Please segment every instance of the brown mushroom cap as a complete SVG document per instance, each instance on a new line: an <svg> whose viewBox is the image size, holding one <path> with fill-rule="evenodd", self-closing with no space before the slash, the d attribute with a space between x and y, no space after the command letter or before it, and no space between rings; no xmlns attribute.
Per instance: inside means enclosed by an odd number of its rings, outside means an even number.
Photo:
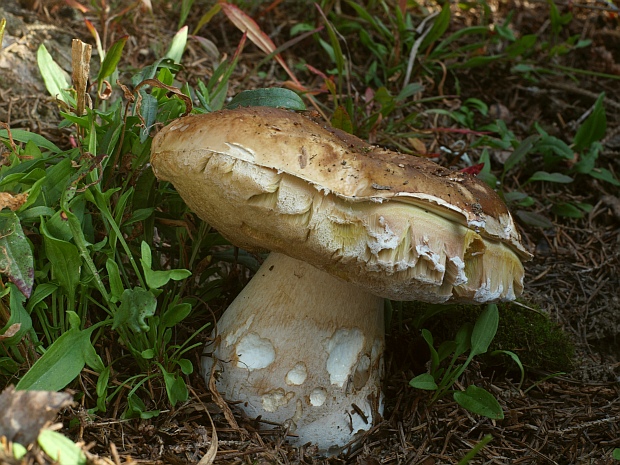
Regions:
<svg viewBox="0 0 620 465"><path fill-rule="evenodd" d="M233 243L248 249L266 249L287 254L388 298L403 300L484 302L501 299L513 299L522 292L523 267L520 260L529 258L510 214L498 195L484 183L465 173L451 171L425 159L377 148L341 131L322 126L299 114L266 106L221 111L178 119L162 130L153 141L151 160L156 177L171 182L191 208Z"/></svg>

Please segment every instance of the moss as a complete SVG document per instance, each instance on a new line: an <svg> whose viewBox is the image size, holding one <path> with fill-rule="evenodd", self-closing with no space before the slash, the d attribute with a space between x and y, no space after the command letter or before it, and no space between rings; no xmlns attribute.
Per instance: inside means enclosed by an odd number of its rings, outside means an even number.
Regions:
<svg viewBox="0 0 620 465"><path fill-rule="evenodd" d="M498 303L500 315L498 330L487 354L482 360L487 364L496 365L503 359L487 355L496 350L510 350L518 355L526 369L550 371L568 371L572 369L574 353L574 347L568 335L544 313L538 309L529 309L514 303ZM444 340L452 339L462 324L467 322L474 323L485 306L463 305L456 305L441 307L445 310L438 312L438 306L406 301L402 306L402 315L395 315L395 318L407 319L413 326L430 330L437 344ZM504 363L512 363L505 359Z"/></svg>

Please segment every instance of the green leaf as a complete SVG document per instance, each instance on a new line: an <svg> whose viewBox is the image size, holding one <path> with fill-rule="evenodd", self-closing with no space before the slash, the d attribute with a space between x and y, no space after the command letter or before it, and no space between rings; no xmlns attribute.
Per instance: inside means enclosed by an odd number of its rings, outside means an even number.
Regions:
<svg viewBox="0 0 620 465"><path fill-rule="evenodd" d="M553 213L560 216L572 218L584 218L584 212L576 206L570 203L563 202L558 204L553 205L552 210Z"/></svg>
<svg viewBox="0 0 620 465"><path fill-rule="evenodd" d="M187 303L182 303L168 308L161 318L160 325L163 328L170 328L174 326L187 317L191 312L192 308L191 304Z"/></svg>
<svg viewBox="0 0 620 465"><path fill-rule="evenodd" d="M114 73L122 56L123 49L128 39L128 36L124 36L115 42L110 48L106 54L102 64L97 78L99 82L99 86L101 86L103 80Z"/></svg>
<svg viewBox="0 0 620 465"><path fill-rule="evenodd" d="M79 283L82 263L78 248L73 244L69 242L57 239L51 236L45 227L44 223L40 223L44 238L45 252L47 257L51 264L52 270L52 276L58 283L68 297L73 301L76 289Z"/></svg>
<svg viewBox="0 0 620 465"><path fill-rule="evenodd" d="M87 461L86 457L81 448L72 441L57 431L53 431L48 429L43 429L40 433L37 439L38 444L49 457L56 463L60 465L86 465Z"/></svg>
<svg viewBox="0 0 620 465"><path fill-rule="evenodd" d="M353 134L353 126L349 115L346 110L343 106L338 106L335 111L331 119L331 123L333 127L340 129L348 133Z"/></svg>
<svg viewBox="0 0 620 465"><path fill-rule="evenodd" d="M72 328L61 335L48 349L42 357L38 359L28 372L24 375L15 388L21 390L41 390L58 391L64 388L78 376L86 363L85 355L88 349L94 349L90 340L91 333L97 326L93 326L84 330Z"/></svg>
<svg viewBox="0 0 620 465"><path fill-rule="evenodd" d="M607 120L605 110L603 104L605 93L601 93L595 103L592 111L583 123L578 129L573 142L576 150L580 151L588 147L594 142L599 141L605 136L607 128Z"/></svg>
<svg viewBox="0 0 620 465"><path fill-rule="evenodd" d="M34 283L34 259L31 247L24 233L19 219L15 213L0 213L0 270L19 290L25 297L30 297Z"/></svg>
<svg viewBox="0 0 620 465"><path fill-rule="evenodd" d="M457 357L463 354L470 349L471 345L471 337L473 328L470 323L464 323L459 329L455 337L455 347L454 352Z"/></svg>
<svg viewBox="0 0 620 465"><path fill-rule="evenodd" d="M471 355L473 356L485 353L496 334L499 320L499 312L496 304L489 304L483 311L478 318L474 326L471 337Z"/></svg>
<svg viewBox="0 0 620 465"><path fill-rule="evenodd" d="M535 145L535 150L545 155L553 155L562 159L571 160L574 158L574 153L571 147L563 141L553 136L543 134Z"/></svg>
<svg viewBox="0 0 620 465"><path fill-rule="evenodd" d="M110 287L110 301L114 303L118 302L120 299L122 294L125 290L123 284L120 274L118 265L113 259L108 259L106 263L106 269L108 273L108 279Z"/></svg>
<svg viewBox="0 0 620 465"><path fill-rule="evenodd" d="M10 293L10 298L9 302L10 308L10 316L6 324L0 331L0 346L10 347L19 343L25 334L32 329L32 321L30 316L23 306L25 299L24 295L18 291L18 288L12 284L8 284L8 288ZM17 330L12 336L5 336L6 332L14 325L18 325Z"/></svg>
<svg viewBox="0 0 620 465"><path fill-rule="evenodd" d="M171 280L179 281L191 276L191 272L184 269L177 269L161 271L154 271L151 269L152 263L151 252L149 246L143 241L141 245L141 257L140 261L143 267L146 283L150 289L158 289L162 287Z"/></svg>
<svg viewBox="0 0 620 465"><path fill-rule="evenodd" d="M530 212L522 210L517 210L516 215L525 223L529 225L541 228L551 228L555 225L547 218L539 214L534 212Z"/></svg>
<svg viewBox="0 0 620 465"><path fill-rule="evenodd" d="M519 390L524 381L525 375L525 370L520 358L517 354L511 351L507 350L496 350L491 353L492 356L501 355L501 354L509 356L516 363L519 368L521 376L519 386Z"/></svg>
<svg viewBox="0 0 620 465"><path fill-rule="evenodd" d="M174 36L170 46L164 57L172 60L176 63L180 63L187 43L188 31L188 26L183 26Z"/></svg>
<svg viewBox="0 0 620 465"><path fill-rule="evenodd" d="M166 389L170 403L173 407L180 401L184 401L188 399L188 391L187 387L183 378L174 373L170 373L161 367L161 370L164 378Z"/></svg>
<svg viewBox="0 0 620 465"><path fill-rule="evenodd" d="M44 137L38 134L28 131L20 129L11 129L11 136L15 141L24 142L26 143L30 141L34 142L37 146L46 148L47 149L54 153L60 153L61 149L53 143L49 141ZM0 138L8 139L8 131L5 129L0 129Z"/></svg>
<svg viewBox="0 0 620 465"><path fill-rule="evenodd" d="M607 169L603 168L594 168L588 173L590 176L600 180L608 182L615 186L620 186L620 181L616 178L612 172Z"/></svg>
<svg viewBox="0 0 620 465"><path fill-rule="evenodd" d="M615 448L612 454L614 459L616 460L620 460L620 448Z"/></svg>
<svg viewBox="0 0 620 465"><path fill-rule="evenodd" d="M96 387L97 401L97 409L102 412L106 412L106 404L108 388L108 383L111 372L110 367L106 367L100 372Z"/></svg>
<svg viewBox="0 0 620 465"><path fill-rule="evenodd" d="M75 106L75 99L70 95L68 90L71 86L66 76L66 72L55 62L43 43L38 48L37 56L38 66L49 94L54 98L58 99L70 106Z"/></svg>
<svg viewBox="0 0 620 465"><path fill-rule="evenodd" d="M290 109L291 110L302 111L306 109L302 99L294 92L288 89L280 88L260 88L262 89L249 90L243 91L236 95L225 108L232 109L239 107L262 106Z"/></svg>
<svg viewBox="0 0 620 465"><path fill-rule="evenodd" d="M176 361L176 363L180 366L181 370L184 374L189 375L193 373L193 365L191 361L187 359L183 358Z"/></svg>
<svg viewBox="0 0 620 465"><path fill-rule="evenodd" d="M136 333L145 332L149 330L149 326L145 320L155 314L157 303L155 296L149 291L139 288L134 289L128 289L124 291L121 297L121 303L119 308L114 315L113 330L121 326L127 327Z"/></svg>
<svg viewBox="0 0 620 465"><path fill-rule="evenodd" d="M474 385L471 385L467 387L466 391L460 391L454 392L453 396L455 401L464 408L473 413L481 415L489 418L498 420L504 418L503 410L494 396L487 391Z"/></svg>
<svg viewBox="0 0 620 465"><path fill-rule="evenodd" d="M194 2L194 0L182 0L181 5L181 11L179 19L178 28L180 28L184 25L186 21L192 6Z"/></svg>
<svg viewBox="0 0 620 465"><path fill-rule="evenodd" d="M529 178L527 182L536 181L544 181L558 183L569 183L573 181L572 177L556 172L550 173L543 171L537 171Z"/></svg>
<svg viewBox="0 0 620 465"><path fill-rule="evenodd" d="M419 375L410 380L409 385L414 388L426 390L434 390L432 391L439 389L432 375L427 373Z"/></svg>
<svg viewBox="0 0 620 465"><path fill-rule="evenodd" d="M424 50L430 45L442 37L447 30L450 24L451 17L451 13L450 9L451 3L449 2L445 2L440 13L436 18L429 32L423 41L420 47L420 50Z"/></svg>
<svg viewBox="0 0 620 465"><path fill-rule="evenodd" d="M30 314L36 307L40 303L58 289L58 285L51 283L43 283L36 286L33 293L29 299L27 304L26 311Z"/></svg>
<svg viewBox="0 0 620 465"><path fill-rule="evenodd" d="M532 135L523 140L515 150L511 154L506 160L504 164L504 172L507 172L524 159L527 154L531 151L533 147L535 142L541 137L537 135Z"/></svg>

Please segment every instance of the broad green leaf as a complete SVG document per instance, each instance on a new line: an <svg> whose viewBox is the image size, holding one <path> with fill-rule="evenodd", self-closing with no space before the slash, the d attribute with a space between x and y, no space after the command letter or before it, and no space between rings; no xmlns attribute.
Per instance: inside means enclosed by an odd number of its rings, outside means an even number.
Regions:
<svg viewBox="0 0 620 465"><path fill-rule="evenodd" d="M136 333L145 332L149 330L149 326L145 320L155 314L157 303L155 296L149 291L139 288L134 289L128 289L124 291L121 297L121 303L119 308L114 315L112 330L124 325Z"/></svg>
<svg viewBox="0 0 620 465"><path fill-rule="evenodd" d="M421 50L425 50L429 46L442 37L447 30L450 24L451 16L451 10L450 12L451 2L446 2L443 6L441 11L436 18L429 32L422 43L420 47Z"/></svg>
<svg viewBox="0 0 620 465"><path fill-rule="evenodd" d="M553 136L546 134L542 134L540 138L536 143L534 149L544 155L551 155L562 159L571 160L574 158L574 151L570 146L563 141ZM542 132L540 128L538 132Z"/></svg>
<svg viewBox="0 0 620 465"><path fill-rule="evenodd" d="M533 147L535 142L541 137L537 135L532 135L523 140L515 150L511 154L506 160L504 164L504 172L507 172L524 159L527 154L531 151Z"/></svg>
<svg viewBox="0 0 620 465"><path fill-rule="evenodd" d="M32 250L21 226L19 219L15 213L0 213L0 270L19 290L25 297L30 297L34 283L34 259Z"/></svg>
<svg viewBox="0 0 620 465"><path fill-rule="evenodd" d="M572 218L584 218L584 211L580 209L575 205L570 203L563 202L558 204L553 205L552 212L560 216Z"/></svg>
<svg viewBox="0 0 620 465"><path fill-rule="evenodd" d="M486 352L496 333L499 321L499 312L496 304L489 304L482 312L479 316L472 331L471 340L471 355L473 356L485 353Z"/></svg>
<svg viewBox="0 0 620 465"><path fill-rule="evenodd" d="M294 92L288 89L280 88L264 88L260 89L250 90L243 91L236 95L225 108L232 109L239 107L262 106L284 108L293 110L302 111L306 109L302 99Z"/></svg>
<svg viewBox="0 0 620 465"><path fill-rule="evenodd" d="M75 100L70 94L68 90L71 86L66 73L53 59L43 44L38 47L37 58L38 66L49 94L53 97L62 101L71 107L75 107Z"/></svg>
<svg viewBox="0 0 620 465"><path fill-rule="evenodd" d="M140 261L143 267L146 283L150 289L159 289L169 282L170 280L179 281L191 276L191 272L183 269L177 269L161 271L155 271L151 269L152 263L151 252L149 246L143 241L141 245L141 257Z"/></svg>
<svg viewBox="0 0 620 465"><path fill-rule="evenodd" d="M96 387L97 399L97 409L102 412L106 412L106 404L108 388L108 383L111 371L110 367L106 367L100 372Z"/></svg>
<svg viewBox="0 0 620 465"><path fill-rule="evenodd" d="M72 441L57 431L53 431L48 429L43 429L40 433L37 439L39 445L54 462L60 465L87 465L87 459L81 448Z"/></svg>
<svg viewBox="0 0 620 465"><path fill-rule="evenodd" d="M333 115L331 119L331 123L333 127L340 129L348 133L353 134L353 126L349 115L346 110L343 106L338 106Z"/></svg>
<svg viewBox="0 0 620 465"><path fill-rule="evenodd" d="M27 304L26 311L30 314L34 310L36 306L42 302L49 296L58 289L59 286L53 283L43 283L37 285L34 289L34 291L29 299Z"/></svg>
<svg viewBox="0 0 620 465"><path fill-rule="evenodd" d="M38 359L28 372L22 377L15 389L28 390L41 390L58 391L64 388L78 376L86 364L85 355L89 348L94 350L90 338L92 332L95 326L83 330L72 328L64 333L50 346L42 357Z"/></svg>
<svg viewBox="0 0 620 465"><path fill-rule="evenodd" d="M595 168L596 162L600 154L604 149L603 145L599 142L592 142L589 146L587 151L582 152L579 156L578 162L574 164L572 170L577 173L588 174Z"/></svg>
<svg viewBox="0 0 620 465"><path fill-rule="evenodd" d="M464 408L473 413L478 414L493 419L503 419L504 417L503 410L494 396L487 391L474 385L471 385L467 387L466 391L460 391L454 392L453 396L455 401Z"/></svg>
<svg viewBox="0 0 620 465"><path fill-rule="evenodd" d="M597 99L591 113L581 125L578 129L574 139L575 150L580 151L588 147L594 142L599 141L605 136L607 128L607 120L605 110L603 104L605 93L601 93Z"/></svg>
<svg viewBox="0 0 620 465"><path fill-rule="evenodd" d="M10 293L9 303L10 307L10 316L4 327L0 329L0 336L1 345L7 347L13 346L20 342L24 335L32 329L32 321L30 316L24 308L23 304L25 299L24 295L20 292L17 287L12 284L8 284L8 289ZM11 335L7 335L7 331L12 327L18 329Z"/></svg>
<svg viewBox="0 0 620 465"><path fill-rule="evenodd" d="M79 284L82 261L78 248L73 244L69 242L57 239L51 236L45 227L43 222L41 228L43 234L46 256L51 263L52 271L52 278L56 280L67 296L72 300L74 299L77 286Z"/></svg>
<svg viewBox="0 0 620 465"><path fill-rule="evenodd" d="M176 360L176 362L180 367L183 373L187 375L189 375L193 373L193 365L191 361L187 359L183 358L182 359Z"/></svg>
<svg viewBox="0 0 620 465"><path fill-rule="evenodd" d="M541 228L551 228L555 225L547 218L539 214L534 212L530 212L522 210L518 210L514 213L516 213L520 220L529 225Z"/></svg>
<svg viewBox="0 0 620 465"><path fill-rule="evenodd" d="M429 390L437 390L438 387L432 375L427 373L419 375L410 380L409 385L413 387L418 389Z"/></svg>
<svg viewBox="0 0 620 465"><path fill-rule="evenodd" d="M441 361L445 360L446 358L456 350L456 345L455 341L447 340L441 343L437 351L440 362Z"/></svg>
<svg viewBox="0 0 620 465"><path fill-rule="evenodd" d="M144 119L144 128L140 132L140 142L143 143L147 140L150 134L150 129L156 120L158 111L158 101L154 96L141 89L139 92L142 98L141 111L142 118Z"/></svg>
<svg viewBox="0 0 620 465"><path fill-rule="evenodd" d="M35 142L31 140L29 140L26 144L24 148L23 153L24 158L26 158L37 159L42 158L42 153L41 151Z"/></svg>
<svg viewBox="0 0 620 465"><path fill-rule="evenodd" d="M616 460L620 460L620 448L615 448L613 451L613 458Z"/></svg>
<svg viewBox="0 0 620 465"><path fill-rule="evenodd" d="M600 180L608 182L615 186L620 186L620 181L616 178L612 172L605 168L594 168L588 173L590 176Z"/></svg>
<svg viewBox="0 0 620 465"><path fill-rule="evenodd" d="M529 34L521 37L507 47L505 51L508 57L512 60L529 52L532 52L538 38L537 34Z"/></svg>
<svg viewBox="0 0 620 465"><path fill-rule="evenodd" d="M528 180L528 182L535 181L544 181L558 183L569 183L573 181L572 177L556 172L550 173L543 171L536 171Z"/></svg>
<svg viewBox="0 0 620 465"><path fill-rule="evenodd" d="M113 259L108 259L106 263L106 269L108 273L108 279L110 287L110 301L114 303L118 302L125 289L124 288L119 269L118 265Z"/></svg>
<svg viewBox="0 0 620 465"><path fill-rule="evenodd" d="M403 101L409 97L418 93L424 91L425 87L419 83L408 83L401 91L396 97L396 101L400 102Z"/></svg>
<svg viewBox="0 0 620 465"><path fill-rule="evenodd" d="M127 403L128 403L127 410L122 414L121 419L134 418L138 417L142 419L148 419L156 417L160 414L160 410L155 410L147 411L145 405L141 399L136 395L132 393L128 396Z"/></svg>
<svg viewBox="0 0 620 465"><path fill-rule="evenodd" d="M100 83L99 85L101 86L101 82L106 78L114 73L120 60L122 56L123 49L128 39L128 36L124 36L115 42L110 48L106 54L102 64L97 78Z"/></svg>
<svg viewBox="0 0 620 465"><path fill-rule="evenodd" d="M191 304L187 303L183 303L181 304L175 305L167 309L164 313L161 319L160 326L164 328L169 328L173 327L181 321L185 319L191 312L192 308Z"/></svg>
<svg viewBox="0 0 620 465"><path fill-rule="evenodd" d="M188 26L183 26L175 35L171 43L170 47L164 57L172 60L176 63L180 63L187 43L188 31Z"/></svg>
<svg viewBox="0 0 620 465"><path fill-rule="evenodd" d="M457 357L463 354L469 350L471 346L471 337L473 326L469 323L464 323L459 329L455 337L455 341L456 345L454 351Z"/></svg>
<svg viewBox="0 0 620 465"><path fill-rule="evenodd" d="M23 457L27 454L28 450L23 445L14 442L12 445L13 451L13 455L16 460L21 461ZM2 447L0 444L0 448ZM23 463L25 462L20 462Z"/></svg>
<svg viewBox="0 0 620 465"><path fill-rule="evenodd" d="M184 401L188 399L188 391L187 387L183 378L174 373L167 372L164 368L160 366L164 379L167 393L170 402L173 407L180 401Z"/></svg>

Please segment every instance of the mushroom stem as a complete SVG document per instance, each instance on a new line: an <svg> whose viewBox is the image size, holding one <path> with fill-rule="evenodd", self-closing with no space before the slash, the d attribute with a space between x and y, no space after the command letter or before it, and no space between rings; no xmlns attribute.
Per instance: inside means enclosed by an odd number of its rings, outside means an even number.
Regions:
<svg viewBox="0 0 620 465"><path fill-rule="evenodd" d="M239 406L251 417L261 416L265 420L282 424L292 436L291 442L300 445L310 442L317 445L322 453L335 453L353 438L357 432L369 429L381 411L380 379L382 374L384 342L383 299L303 262L278 253L272 253L267 259L250 282L233 302L218 323L214 345L207 347L203 363L204 372L208 376L214 360L218 365L217 389L228 399L240 401Z"/></svg>

